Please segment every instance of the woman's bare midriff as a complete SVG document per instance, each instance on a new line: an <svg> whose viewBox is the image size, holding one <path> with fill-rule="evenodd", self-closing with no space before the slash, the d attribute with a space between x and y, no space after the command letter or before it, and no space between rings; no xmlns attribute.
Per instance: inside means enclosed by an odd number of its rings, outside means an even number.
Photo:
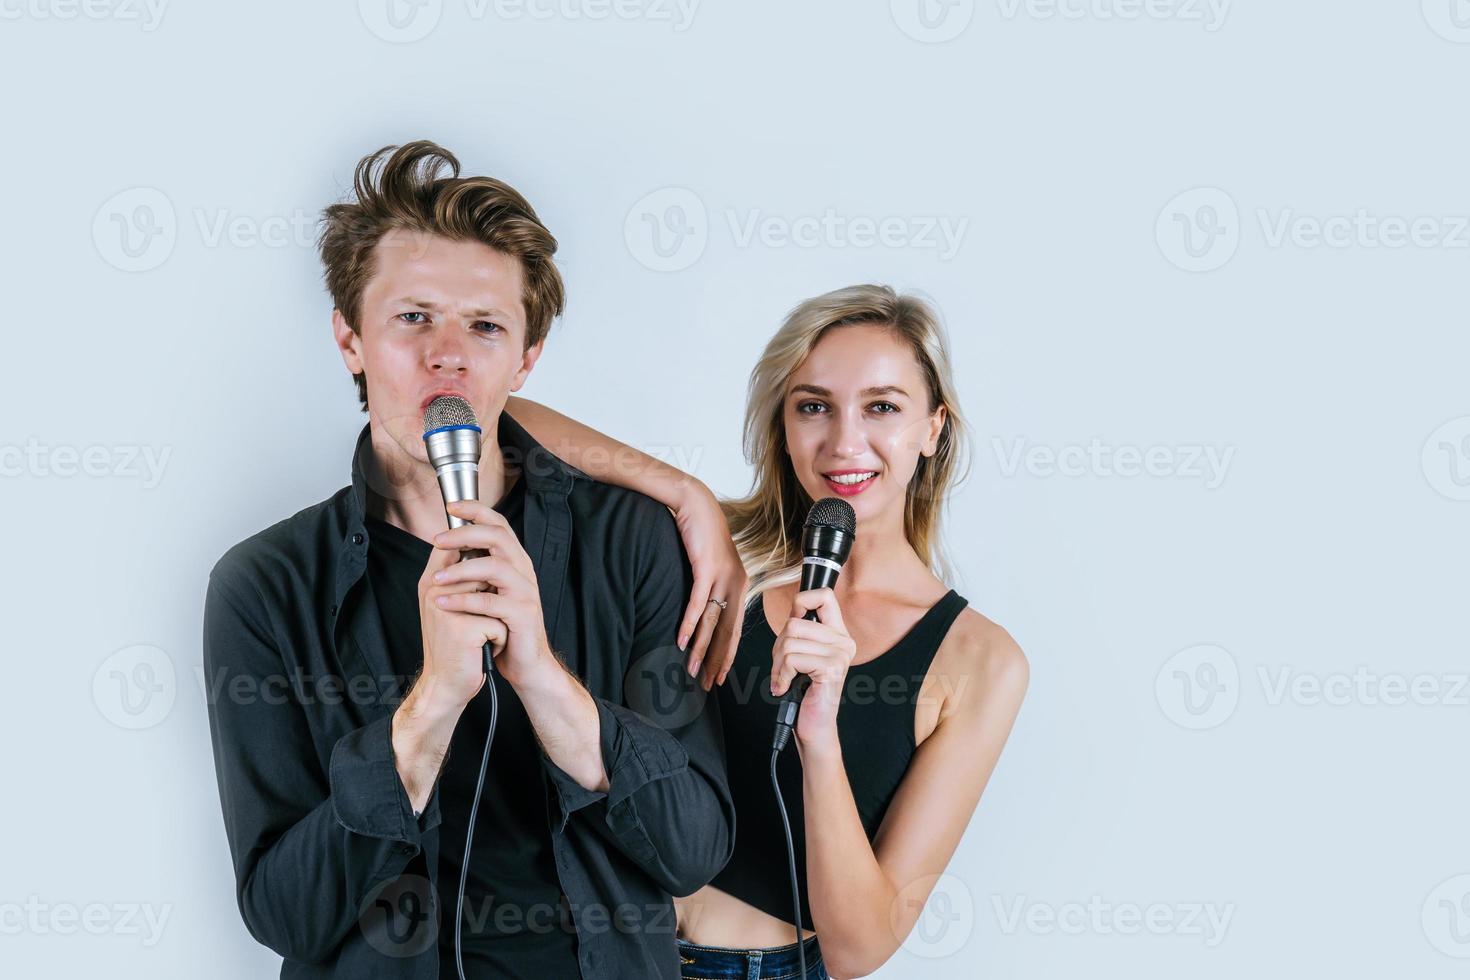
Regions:
<svg viewBox="0 0 1470 980"><path fill-rule="evenodd" d="M679 938L702 945L742 949L779 947L795 943L796 926L760 910L741 900L712 886L706 886L688 897L674 899L677 916L677 934ZM803 938L814 936L814 932L803 929Z"/></svg>

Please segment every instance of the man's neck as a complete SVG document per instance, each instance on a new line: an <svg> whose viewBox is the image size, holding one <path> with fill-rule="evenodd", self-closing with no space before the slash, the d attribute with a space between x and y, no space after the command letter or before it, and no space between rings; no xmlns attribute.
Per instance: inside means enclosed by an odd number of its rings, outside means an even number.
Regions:
<svg viewBox="0 0 1470 980"><path fill-rule="evenodd" d="M370 434L373 451L367 483L367 513L404 530L425 541L431 541L435 535L447 528L443 497L432 464L411 458L387 432L374 424ZM484 427L478 479L479 500L493 506L500 501L516 474L507 469L498 441L498 418Z"/></svg>

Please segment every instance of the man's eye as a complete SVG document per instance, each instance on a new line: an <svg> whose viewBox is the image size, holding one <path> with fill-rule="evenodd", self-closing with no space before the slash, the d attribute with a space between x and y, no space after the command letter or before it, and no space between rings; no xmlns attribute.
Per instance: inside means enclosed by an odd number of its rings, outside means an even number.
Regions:
<svg viewBox="0 0 1470 980"><path fill-rule="evenodd" d="M407 319L413 317L426 317L426 314L418 311L412 311L399 314L399 318L404 320L408 323L416 325L424 321Z"/></svg>
<svg viewBox="0 0 1470 980"><path fill-rule="evenodd" d="M479 321L474 324L474 329L487 333L503 332L503 328L496 324L486 321Z"/></svg>

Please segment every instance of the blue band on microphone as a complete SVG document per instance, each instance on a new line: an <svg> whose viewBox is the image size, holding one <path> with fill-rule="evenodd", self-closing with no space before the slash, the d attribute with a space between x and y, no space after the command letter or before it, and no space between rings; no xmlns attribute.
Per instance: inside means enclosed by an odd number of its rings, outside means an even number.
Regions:
<svg viewBox="0 0 1470 980"><path fill-rule="evenodd" d="M454 425L444 426L430 430L424 433L424 438L426 439L435 434L443 432L468 429L477 432L482 431L478 425Z"/></svg>

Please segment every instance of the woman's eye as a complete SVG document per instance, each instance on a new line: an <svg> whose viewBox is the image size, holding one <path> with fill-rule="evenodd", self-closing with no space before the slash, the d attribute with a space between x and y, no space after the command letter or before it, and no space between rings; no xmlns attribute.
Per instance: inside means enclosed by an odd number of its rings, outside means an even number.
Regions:
<svg viewBox="0 0 1470 980"><path fill-rule="evenodd" d="M805 402L798 405L797 410L798 414L817 414L825 410L825 406L821 402Z"/></svg>
<svg viewBox="0 0 1470 980"><path fill-rule="evenodd" d="M892 403L888 402L880 402L872 404L871 408L881 414L890 414L898 412L900 408Z"/></svg>
<svg viewBox="0 0 1470 980"><path fill-rule="evenodd" d="M421 320L407 319L413 317L425 317L426 315L421 312L416 311L404 312L406 313L399 314L399 318L405 320L405 322L416 325L424 321Z"/></svg>

